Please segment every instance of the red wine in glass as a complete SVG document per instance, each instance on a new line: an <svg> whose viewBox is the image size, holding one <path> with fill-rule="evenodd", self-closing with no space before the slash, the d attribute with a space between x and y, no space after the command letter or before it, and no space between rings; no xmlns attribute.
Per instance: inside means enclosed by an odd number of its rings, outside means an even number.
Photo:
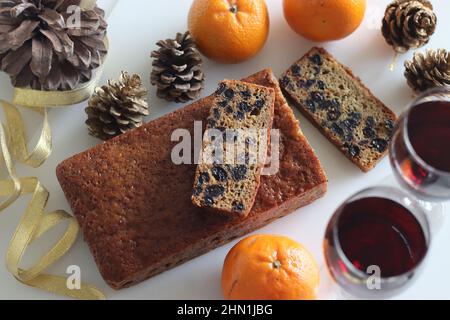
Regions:
<svg viewBox="0 0 450 320"><path fill-rule="evenodd" d="M436 100L418 100L401 119L392 141L390 157L396 176L402 185L406 187L422 200L435 201L450 200L450 100L440 99L436 94Z"/></svg>
<svg viewBox="0 0 450 320"><path fill-rule="evenodd" d="M416 276L423 261L428 251L429 243L429 234L427 222L421 211L413 206L407 207L409 203L401 204L405 199L400 191L389 188L375 188L364 191L351 199L338 209L328 226L325 238L324 248L327 264L332 276L343 289L353 296L364 298L385 298L393 296L406 288Z"/></svg>

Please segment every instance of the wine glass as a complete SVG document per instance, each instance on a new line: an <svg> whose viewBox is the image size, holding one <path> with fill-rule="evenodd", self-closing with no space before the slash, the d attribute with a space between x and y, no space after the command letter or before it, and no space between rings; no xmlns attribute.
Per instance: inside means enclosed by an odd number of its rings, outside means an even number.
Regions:
<svg viewBox="0 0 450 320"><path fill-rule="evenodd" d="M427 217L421 207L409 199L408 195L401 190L389 187L374 187L360 192L349 199L336 211L327 228L324 244L324 250L326 262L330 275L343 291L342 296L347 298L382 299L393 297L403 291L416 280L422 269L431 241L431 236Z"/></svg>
<svg viewBox="0 0 450 320"><path fill-rule="evenodd" d="M450 200L450 87L431 90L418 97L400 118L396 125L390 147L390 158L395 180L399 183L395 186L381 186L362 191L348 200L336 211L327 228L324 244L324 252L328 270L335 281L345 293L351 297L364 298L388 298L396 295L407 288L418 276L426 259L432 235L438 228L443 216L447 209L445 202Z"/></svg>
<svg viewBox="0 0 450 320"><path fill-rule="evenodd" d="M390 158L396 177L403 187L408 189L421 199L432 202L445 201L450 199L450 150L446 147L450 146L450 87L430 91L419 97L402 116L399 121L390 148Z"/></svg>

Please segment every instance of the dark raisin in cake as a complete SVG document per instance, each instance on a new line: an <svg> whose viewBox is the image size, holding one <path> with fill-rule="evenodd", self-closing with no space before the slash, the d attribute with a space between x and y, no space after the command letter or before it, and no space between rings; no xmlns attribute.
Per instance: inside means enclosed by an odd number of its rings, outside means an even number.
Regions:
<svg viewBox="0 0 450 320"><path fill-rule="evenodd" d="M272 88L265 87L233 80L222 81L212 100L212 105L206 128L202 152L202 161L197 168L192 199L196 206L209 208L221 213L236 217L245 218L251 210L260 184L260 176L266 160L267 148L273 121L275 94ZM217 154L219 148L222 152Z"/></svg>
<svg viewBox="0 0 450 320"><path fill-rule="evenodd" d="M374 168L387 152L394 125L397 119L395 114L371 93L349 69L339 63L325 50L321 48L314 48L297 62L281 77L280 82L282 89L301 112L353 162L365 172Z"/></svg>

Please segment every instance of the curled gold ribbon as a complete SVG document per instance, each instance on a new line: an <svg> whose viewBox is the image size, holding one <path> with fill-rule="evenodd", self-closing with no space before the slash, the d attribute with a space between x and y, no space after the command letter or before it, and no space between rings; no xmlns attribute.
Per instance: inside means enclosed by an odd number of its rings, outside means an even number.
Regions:
<svg viewBox="0 0 450 320"><path fill-rule="evenodd" d="M52 148L51 130L48 119L47 108L59 108L75 104L84 101L89 98L95 89L102 72L100 67L90 81L73 90L67 91L43 91L20 88L14 88L13 104L0 100L0 104L3 109L6 120L5 124L0 124L0 141L1 155L7 171L8 178L0 181L0 197L7 197L4 201L0 203L0 213L16 201L21 195L32 194L32 197L18 225L9 245L6 256L6 263L8 271L19 281L24 284L58 294L78 299L105 299L104 294L94 287L88 284L82 283L80 288L72 290L67 287L67 279L63 277L44 274L46 270L68 252L76 240L79 230L76 219L65 211L59 210L49 213L44 213L49 197L49 193L36 177L18 178L13 160L34 168L41 166L51 154ZM62 236L52 248L46 253L29 269L22 269L20 265L28 246L64 221L68 222L67 228ZM28 150L25 128L21 114L17 106L29 107L43 116L43 125L39 140L31 153ZM80 8L93 8L96 4L96 0L81 0ZM105 45L108 47L107 38Z"/></svg>
<svg viewBox="0 0 450 320"><path fill-rule="evenodd" d="M81 87L71 91L59 92L46 92L29 89L23 89L15 88L13 104L4 101L0 101L5 115L6 123L0 126L0 141L1 153L9 178L0 181L0 196L7 198L0 205L0 212L7 208L18 199L21 195L32 194L32 197L22 217L8 248L6 258L6 264L9 271L17 280L24 284L58 294L78 299L105 299L104 294L91 285L83 283L79 289L72 290L68 288L66 278L44 274L44 271L66 254L75 242L79 229L76 219L66 212L60 210L45 214L49 193L36 177L18 178L14 164L14 160L31 167L36 168L42 165L51 154L52 148L51 129L48 121L47 108L53 108L76 104L87 99L92 93L98 81L101 71L99 70L91 81ZM29 269L21 269L20 264L28 246L47 232L64 221L68 221L68 225L63 235L56 244ZM27 141L24 123L20 112L16 104L31 108L43 116L43 125L39 140L31 153L27 150Z"/></svg>
<svg viewBox="0 0 450 320"><path fill-rule="evenodd" d="M10 243L7 253L7 268L17 280L27 285L49 291L57 294L61 294L78 299L105 299L104 295L93 286L86 284L81 284L81 288L77 290L70 290L65 283L67 278L44 274L43 272L57 261L71 248L77 237L79 228L77 222L72 216L65 212L60 210L45 214L44 211L49 197L49 193L36 178L20 178L21 194L32 194L32 198L22 218ZM43 255L35 265L26 270L19 267L21 261L28 246L47 232L61 223L67 219L69 222L66 231L58 242L47 253ZM0 195L4 196L15 192L16 188L12 180L4 180L0 182Z"/></svg>

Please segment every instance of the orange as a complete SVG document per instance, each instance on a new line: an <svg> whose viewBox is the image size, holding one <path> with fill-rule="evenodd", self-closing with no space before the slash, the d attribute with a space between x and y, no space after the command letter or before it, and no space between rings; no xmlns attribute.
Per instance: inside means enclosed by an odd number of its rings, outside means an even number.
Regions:
<svg viewBox="0 0 450 320"><path fill-rule="evenodd" d="M300 244L286 237L266 235L256 235L243 240L230 251L225 261L222 276L222 289L225 298L229 300L311 300L316 299L318 290L320 276L318 267L312 255Z"/></svg>
<svg viewBox="0 0 450 320"><path fill-rule="evenodd" d="M194 0L189 13L188 24L188 28L200 51L206 56L214 60L225 63L236 63L244 61L256 55L263 48L268 36L270 23L267 8L264 0Z"/></svg>
<svg viewBox="0 0 450 320"><path fill-rule="evenodd" d="M315 41L325 41L338 40L346 37L353 33L361 24L363 20L366 8L366 0L284 0L284 14L287 21L294 31L306 38Z"/></svg>

